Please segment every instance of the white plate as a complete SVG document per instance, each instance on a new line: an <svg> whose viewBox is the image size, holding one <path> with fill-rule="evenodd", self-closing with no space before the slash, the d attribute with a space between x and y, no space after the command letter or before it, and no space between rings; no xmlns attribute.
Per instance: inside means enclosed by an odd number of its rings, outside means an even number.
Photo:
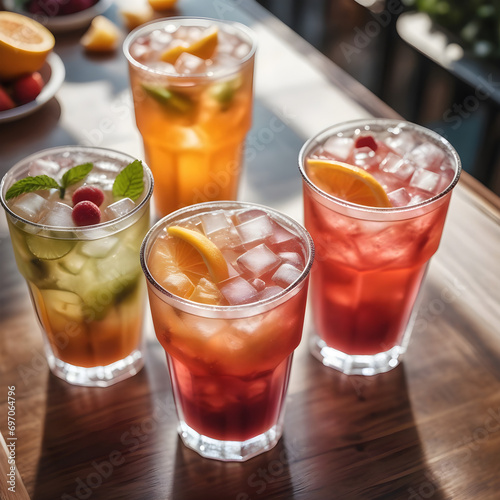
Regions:
<svg viewBox="0 0 500 500"><path fill-rule="evenodd" d="M65 76L65 70L63 62L57 54L51 52L40 72L45 84L41 92L35 100L23 105L18 106L12 109L0 112L0 123L4 123L19 119L34 112L42 106L54 96L64 80Z"/></svg>
<svg viewBox="0 0 500 500"><path fill-rule="evenodd" d="M110 5L112 0L99 0L96 4L89 8L71 15L49 17L32 14L22 8L19 7L19 0L4 0L4 7L8 10L16 12L33 18L55 33L69 31L76 29L83 28L89 25L93 18L107 10Z"/></svg>

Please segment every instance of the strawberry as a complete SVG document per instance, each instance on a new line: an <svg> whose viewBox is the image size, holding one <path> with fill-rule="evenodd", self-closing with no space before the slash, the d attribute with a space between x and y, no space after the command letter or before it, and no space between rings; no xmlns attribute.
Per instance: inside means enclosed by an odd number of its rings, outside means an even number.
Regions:
<svg viewBox="0 0 500 500"><path fill-rule="evenodd" d="M358 148L367 147L375 151L379 148L374 138L370 135L365 135L367 136L361 136L357 138L355 144L355 148Z"/></svg>
<svg viewBox="0 0 500 500"><path fill-rule="evenodd" d="M85 226L97 224L101 221L101 213L99 207L95 204L87 200L83 200L85 201L81 201L74 206L72 212L72 217L75 225L80 226Z"/></svg>
<svg viewBox="0 0 500 500"><path fill-rule="evenodd" d="M13 96L15 101L20 104L25 104L34 100L40 93L44 86L44 82L39 72L34 72L34 73L21 77L14 82L13 87Z"/></svg>
<svg viewBox="0 0 500 500"><path fill-rule="evenodd" d="M0 85L0 111L5 111L11 109L15 107L15 104L4 88Z"/></svg>
<svg viewBox="0 0 500 500"><path fill-rule="evenodd" d="M102 190L97 187L93 186L82 186L75 190L72 197L73 205L77 205L80 201L89 201L93 203L99 207L103 203L104 199L104 194Z"/></svg>

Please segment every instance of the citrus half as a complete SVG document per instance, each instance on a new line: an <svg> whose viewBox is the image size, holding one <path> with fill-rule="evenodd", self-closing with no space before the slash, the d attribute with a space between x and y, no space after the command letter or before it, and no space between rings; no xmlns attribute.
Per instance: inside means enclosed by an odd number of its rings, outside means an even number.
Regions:
<svg viewBox="0 0 500 500"><path fill-rule="evenodd" d="M218 29L214 27L206 30L200 39L197 40L188 45L177 45L165 51L161 56L161 60L170 64L174 64L179 56L183 53L186 52L202 59L208 59L213 56L218 44Z"/></svg>

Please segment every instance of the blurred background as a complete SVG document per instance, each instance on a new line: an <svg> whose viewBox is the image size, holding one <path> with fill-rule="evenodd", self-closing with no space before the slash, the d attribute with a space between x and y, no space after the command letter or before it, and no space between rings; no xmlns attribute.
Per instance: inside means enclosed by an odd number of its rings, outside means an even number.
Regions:
<svg viewBox="0 0 500 500"><path fill-rule="evenodd" d="M500 195L500 157L499 153L500 131L500 0L257 0L262 5L398 112L406 119L434 129L450 141L461 155L463 168L495 192Z"/></svg>

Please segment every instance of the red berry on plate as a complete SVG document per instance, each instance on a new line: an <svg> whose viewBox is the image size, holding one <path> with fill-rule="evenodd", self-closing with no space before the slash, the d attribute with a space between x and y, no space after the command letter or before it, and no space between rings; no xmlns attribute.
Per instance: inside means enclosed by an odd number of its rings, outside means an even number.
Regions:
<svg viewBox="0 0 500 500"><path fill-rule="evenodd" d="M75 205L82 201L89 201L93 203L99 207L103 203L104 199L104 194L102 190L97 187L93 186L80 186L73 194L72 199L73 205Z"/></svg>
<svg viewBox="0 0 500 500"><path fill-rule="evenodd" d="M15 104L4 88L0 85L0 111L5 111L11 109L15 107Z"/></svg>
<svg viewBox="0 0 500 500"><path fill-rule="evenodd" d="M19 104L25 104L34 100L40 93L44 86L44 82L39 72L34 72L34 73L21 77L14 82L13 87L13 96L15 101Z"/></svg>
<svg viewBox="0 0 500 500"><path fill-rule="evenodd" d="M362 136L357 138L355 144L355 148L358 148L367 147L373 150L373 151L377 151L378 147L378 146L375 140L372 136L368 135L364 136Z"/></svg>
<svg viewBox="0 0 500 500"><path fill-rule="evenodd" d="M99 207L90 201L86 200L85 201L81 201L74 206L72 212L72 218L76 226L87 226L97 224L101 221L101 213Z"/></svg>

